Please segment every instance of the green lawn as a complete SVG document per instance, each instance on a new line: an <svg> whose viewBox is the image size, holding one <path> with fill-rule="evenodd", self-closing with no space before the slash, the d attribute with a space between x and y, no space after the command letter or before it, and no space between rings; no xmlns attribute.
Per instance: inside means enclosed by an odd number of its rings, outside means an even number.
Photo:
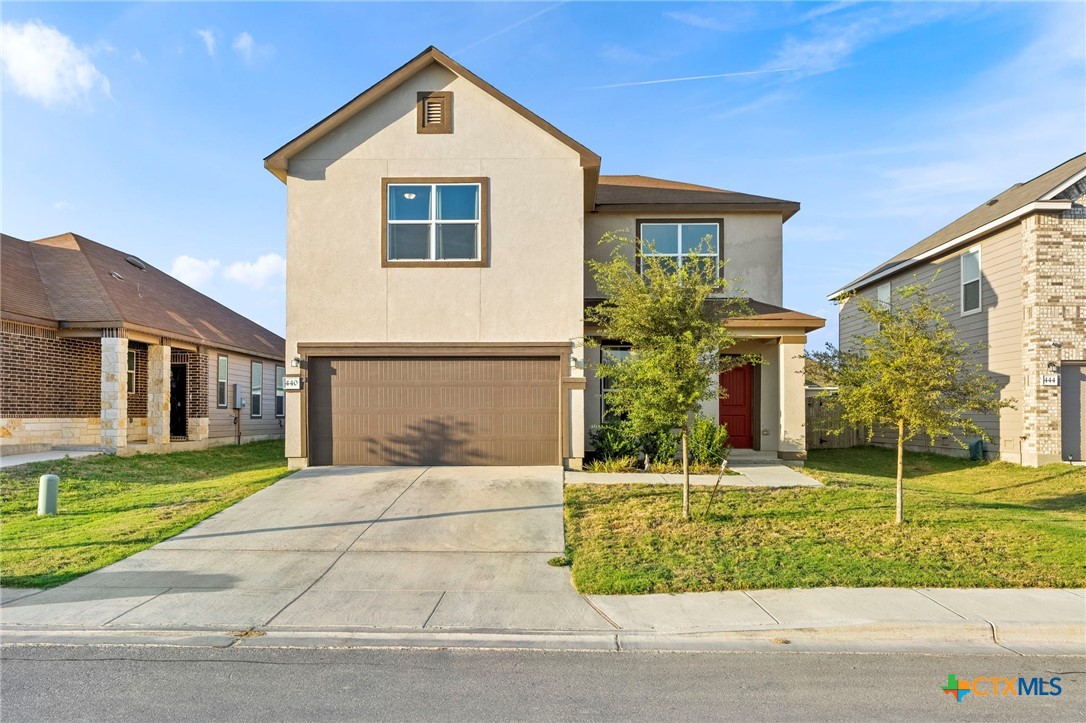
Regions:
<svg viewBox="0 0 1086 723"><path fill-rule="evenodd" d="M0 471L0 582L7 587L50 587L59 585L147 548L182 531L287 475L282 441L267 441L201 451L121 458L107 455L29 464ZM37 517L38 476L51 472L60 476L58 516Z"/></svg>
<svg viewBox="0 0 1086 723"><path fill-rule="evenodd" d="M759 489L725 488L708 520L700 518L709 490L695 487L692 499L695 520L682 522L679 488L647 485L573 485L566 488L566 535L574 582L580 592L600 594L647 593L826 586L1051 587L1086 587L1086 469L1060 465L1031 469L1003 463L980 463L928 454L905 454L905 525L893 524L895 451L875 448L812 451L805 471L825 484L825 488Z"/></svg>

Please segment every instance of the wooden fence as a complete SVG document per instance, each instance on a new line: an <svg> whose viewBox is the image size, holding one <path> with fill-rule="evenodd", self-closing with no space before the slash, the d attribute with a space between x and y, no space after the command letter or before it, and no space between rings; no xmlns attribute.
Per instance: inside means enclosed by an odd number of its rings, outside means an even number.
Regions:
<svg viewBox="0 0 1086 723"><path fill-rule="evenodd" d="M867 444L866 435L863 429L856 428L847 430L840 434L832 434L828 430L837 428L840 424L840 412L829 400L815 395L809 392L806 401L806 441L808 449L815 449L846 448Z"/></svg>

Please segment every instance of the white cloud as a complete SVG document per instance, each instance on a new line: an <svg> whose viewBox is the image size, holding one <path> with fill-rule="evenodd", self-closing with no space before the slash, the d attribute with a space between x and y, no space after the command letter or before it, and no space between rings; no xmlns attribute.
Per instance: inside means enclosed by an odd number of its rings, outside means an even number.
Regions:
<svg viewBox="0 0 1086 723"><path fill-rule="evenodd" d="M256 42L252 35L247 32L241 32L235 39L232 45L233 49L245 64L249 66L255 66L270 58L274 51L274 46Z"/></svg>
<svg viewBox="0 0 1086 723"><path fill-rule="evenodd" d="M207 287L213 279L216 269L221 265L217 259L202 260L184 255L174 259L171 268L171 275L182 282L196 289L202 289Z"/></svg>
<svg viewBox="0 0 1086 723"><path fill-rule="evenodd" d="M140 63L147 62L139 49L135 49L130 58L134 62L142 62Z"/></svg>
<svg viewBox="0 0 1086 723"><path fill-rule="evenodd" d="M717 31L722 31L731 30L733 26L716 18L687 11L672 11L664 13L666 17L684 24L699 28Z"/></svg>
<svg viewBox="0 0 1086 723"><path fill-rule="evenodd" d="M110 97L110 84L108 78L100 72L81 49L77 47L70 37L36 19L22 24L4 23L0 28L0 57L5 75L16 92L48 106L53 106L73 102L87 102L96 91Z"/></svg>
<svg viewBox="0 0 1086 723"><path fill-rule="evenodd" d="M75 209L74 205L66 201L57 201L52 204L52 208L57 211L64 212L69 212Z"/></svg>
<svg viewBox="0 0 1086 723"><path fill-rule="evenodd" d="M256 290L260 290L280 287L285 283L286 265L285 259L277 253L271 253L260 256L255 262L236 262L225 268L222 275L228 279L244 285Z"/></svg>
<svg viewBox="0 0 1086 723"><path fill-rule="evenodd" d="M198 29L195 34L200 37L204 44L207 52L210 57L214 57L216 52L216 46L217 40L215 31L212 29Z"/></svg>
<svg viewBox="0 0 1086 723"><path fill-rule="evenodd" d="M804 77L833 71L845 65L856 52L883 39L921 25L939 20L958 10L947 5L922 4L859 7L855 12L846 12L839 22L821 21L813 23L813 28L806 37L788 36L774 58L766 63L765 67L797 67L796 77ZM812 12L808 17L815 18L851 8L851 4L839 4L821 13Z"/></svg>

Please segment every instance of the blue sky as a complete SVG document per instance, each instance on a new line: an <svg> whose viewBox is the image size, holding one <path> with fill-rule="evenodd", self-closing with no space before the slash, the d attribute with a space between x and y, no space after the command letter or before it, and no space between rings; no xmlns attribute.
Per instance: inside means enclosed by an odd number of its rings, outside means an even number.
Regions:
<svg viewBox="0 0 1086 723"><path fill-rule="evenodd" d="M29 240L70 230L138 255L281 334L284 328L285 187L262 168L263 157L432 43L602 156L604 174L638 173L800 201L804 209L785 225L785 304L829 319L827 329L810 337L816 347L836 337L835 310L825 295L1015 182L1024 181L1086 149L1086 6L1080 3L462 3L3 4L2 231Z"/></svg>

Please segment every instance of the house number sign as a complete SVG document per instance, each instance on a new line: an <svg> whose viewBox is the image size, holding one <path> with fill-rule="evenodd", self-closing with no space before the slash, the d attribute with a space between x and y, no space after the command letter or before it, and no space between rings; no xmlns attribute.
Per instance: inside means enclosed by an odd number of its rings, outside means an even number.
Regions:
<svg viewBox="0 0 1086 723"><path fill-rule="evenodd" d="M298 376L283 376L283 389L286 391L299 391L302 389L303 385L302 377Z"/></svg>
<svg viewBox="0 0 1086 723"><path fill-rule="evenodd" d="M1059 386L1060 382L1060 375L1057 373L1046 373L1041 375L1041 386Z"/></svg>

